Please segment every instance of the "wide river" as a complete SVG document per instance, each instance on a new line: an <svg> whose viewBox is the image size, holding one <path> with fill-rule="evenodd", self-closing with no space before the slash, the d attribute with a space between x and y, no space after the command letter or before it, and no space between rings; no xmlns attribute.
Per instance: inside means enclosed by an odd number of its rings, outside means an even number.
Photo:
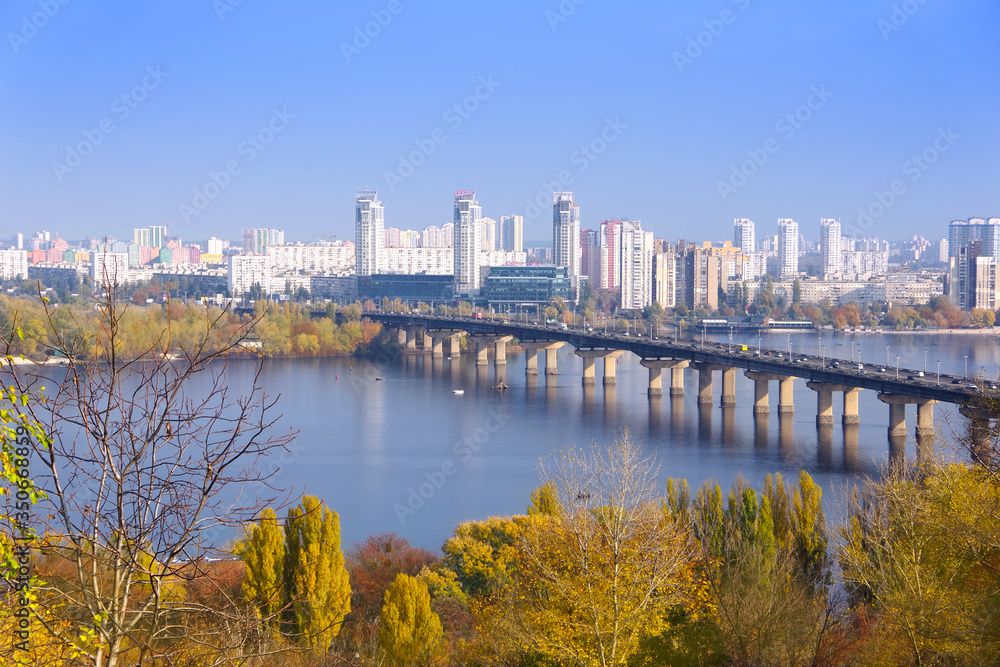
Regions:
<svg viewBox="0 0 1000 667"><path fill-rule="evenodd" d="M840 423L840 394L835 395L835 425L821 433L815 425L816 395L801 380L795 383L795 413L790 419L778 420L776 384L771 387L771 418L757 421L752 414L753 384L738 372L736 408L718 407L721 382L717 375L715 406L697 406L697 373L688 371L684 398L650 400L646 394L648 372L631 353L619 359L617 385L609 390L601 385L601 362L597 363L598 385L582 387L582 362L567 345L558 352L559 375L526 380L523 355L508 353L503 376L510 389L498 393L494 364L478 369L470 355L451 360L419 355L372 361L357 359L290 359L265 361L261 380L271 395L279 394L284 426L299 430L292 452L272 458L273 483L294 493L318 495L340 514L344 547L375 533L394 532L416 544L436 551L460 521L524 512L538 480L539 459L568 448L610 443L626 428L661 465L660 477L686 478L693 490L709 478L727 487L740 474L758 489L767 473L780 472L791 480L804 468L822 485L828 518L842 517L846 488L868 476L878 476L888 461L887 408L871 391L860 392L861 426L846 434ZM852 352L866 363L885 364L887 344L890 366L923 370L926 357L928 375L942 373L965 374L966 354L970 375L980 373L996 378L1000 352L991 335L947 334L840 334L824 331L821 342L816 333L765 334L763 347L816 354L850 360ZM938 405L934 414L940 434L935 449L947 456L960 456L951 446L952 431L963 424L951 406ZM237 362L230 368L230 384L234 389L250 379L251 362ZM908 407L906 459L915 458L915 406ZM757 347L756 333L733 341ZM728 334L708 338L728 344Z"/></svg>

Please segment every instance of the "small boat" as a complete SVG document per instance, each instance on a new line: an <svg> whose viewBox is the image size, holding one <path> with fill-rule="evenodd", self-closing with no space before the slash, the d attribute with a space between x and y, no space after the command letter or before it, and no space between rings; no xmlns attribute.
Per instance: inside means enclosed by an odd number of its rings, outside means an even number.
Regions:
<svg viewBox="0 0 1000 667"><path fill-rule="evenodd" d="M464 394L464 390L462 389L455 389L454 391L453 389L453 394L458 395L462 395Z"/></svg>
<svg viewBox="0 0 1000 667"><path fill-rule="evenodd" d="M376 381L384 381L385 378L380 376L378 376L373 379Z"/></svg>

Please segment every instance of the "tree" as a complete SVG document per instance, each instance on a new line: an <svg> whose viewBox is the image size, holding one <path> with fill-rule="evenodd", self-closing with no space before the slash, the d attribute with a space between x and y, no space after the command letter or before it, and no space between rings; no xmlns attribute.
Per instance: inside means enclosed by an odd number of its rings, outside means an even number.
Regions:
<svg viewBox="0 0 1000 667"><path fill-rule="evenodd" d="M258 524L246 531L246 538L235 547L235 554L245 563L245 576L242 586L244 598L251 603L260 618L268 621L270 626L275 627L273 622L284 605L283 584L286 551L283 531L277 520L277 516L273 509L267 507L262 513Z"/></svg>
<svg viewBox="0 0 1000 667"><path fill-rule="evenodd" d="M396 578L386 592L381 614L381 626L379 632L380 643L392 663L398 665L429 664L444 632L438 615L432 611L427 585L420 579L401 573Z"/></svg>
<svg viewBox="0 0 1000 667"><path fill-rule="evenodd" d="M644 638L662 631L668 611L688 601L693 542L682 524L664 510L655 493L657 466L644 456L626 431L612 446L588 452L567 452L556 456L553 463L542 466L542 479L555 487L560 509L556 516L535 515L527 525L506 595L497 605L509 611L509 621L523 646L553 661L582 665L623 665L635 654Z"/></svg>
<svg viewBox="0 0 1000 667"><path fill-rule="evenodd" d="M792 291L792 302L796 304L801 303L802 295L801 282L796 278L793 282Z"/></svg>
<svg viewBox="0 0 1000 667"><path fill-rule="evenodd" d="M339 516L314 496L304 495L299 506L289 509L285 527L286 555L284 577L284 584L289 603L286 615L287 632L301 643L319 651L328 650L350 608L351 589L340 543Z"/></svg>
<svg viewBox="0 0 1000 667"><path fill-rule="evenodd" d="M257 321L231 327L224 311L200 309L200 334L178 342L174 337L178 322L135 322L119 285L105 281L95 308L81 317L43 301L46 343L65 358L65 379L53 385L44 371L7 362L8 384L21 396L45 390L45 401L18 406L27 419L44 426L45 438L32 437L30 447L44 496L35 515L45 539L38 568L46 583L36 589L40 606L61 613L64 622L36 612L38 639L76 647L85 661L105 667L146 662L192 660L197 653L214 655L218 663L245 660L257 622L235 603L212 608L194 593L215 586L204 562L224 529L252 517L263 504L259 498L235 497L234 491L265 480L260 463L268 454L285 447L294 434L274 435L273 401L262 390L255 376L242 395L233 395L226 380L227 354L239 349ZM126 339L140 340L147 343L134 352L124 353ZM196 393L188 388L195 380L201 385ZM174 362L167 353L180 354Z"/></svg>

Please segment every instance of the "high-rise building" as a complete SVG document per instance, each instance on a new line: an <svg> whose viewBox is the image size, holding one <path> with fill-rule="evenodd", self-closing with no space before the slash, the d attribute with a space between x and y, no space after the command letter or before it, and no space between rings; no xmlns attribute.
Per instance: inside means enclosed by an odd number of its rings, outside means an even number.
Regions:
<svg viewBox="0 0 1000 667"><path fill-rule="evenodd" d="M480 287L480 279L479 261L482 244L481 236L481 208L476 200L474 190L456 190L454 197L454 261L455 295L459 298L468 298L477 294Z"/></svg>
<svg viewBox="0 0 1000 667"><path fill-rule="evenodd" d="M497 241L496 222L493 218L487 217L480 218L482 251L492 251L497 250Z"/></svg>
<svg viewBox="0 0 1000 667"><path fill-rule="evenodd" d="M798 259L799 235L797 223L791 219L778 219L778 269L779 277L794 275L798 273Z"/></svg>
<svg viewBox="0 0 1000 667"><path fill-rule="evenodd" d="M227 244L221 239L214 237L209 237L206 242L206 254L213 255L222 255Z"/></svg>
<svg viewBox="0 0 1000 667"><path fill-rule="evenodd" d="M574 192L558 192L553 193L553 258L555 266L565 266L572 285L572 300L575 300L580 273L580 215L579 208L575 203Z"/></svg>
<svg viewBox="0 0 1000 667"><path fill-rule="evenodd" d="M653 231L643 231L639 221L626 223L622 226L621 241L621 307L628 309L641 309L651 304L653 299L652 279L653 275Z"/></svg>
<svg viewBox="0 0 1000 667"><path fill-rule="evenodd" d="M594 285L602 289L615 289L620 287L621 279L620 257L621 253L621 235L623 220L602 220L600 224L599 238L600 242L600 249L598 267L600 274L599 281Z"/></svg>
<svg viewBox="0 0 1000 667"><path fill-rule="evenodd" d="M825 280L839 279L843 272L843 265L840 221L833 219L820 219L820 248L823 276Z"/></svg>
<svg viewBox="0 0 1000 667"><path fill-rule="evenodd" d="M23 250L13 249L11 250L0 250L0 280L28 279L28 253Z"/></svg>
<svg viewBox="0 0 1000 667"><path fill-rule="evenodd" d="M129 265L128 256L127 252L92 252L90 277L97 284L103 284L116 285L128 282L129 274Z"/></svg>
<svg viewBox="0 0 1000 667"><path fill-rule="evenodd" d="M734 245L738 248L746 255L756 251L755 227L754 222L748 219L734 219Z"/></svg>
<svg viewBox="0 0 1000 667"><path fill-rule="evenodd" d="M243 251L247 253L260 254L264 254L266 247L271 246L284 245L284 234L283 230L259 228L244 228L242 232Z"/></svg>
<svg viewBox="0 0 1000 667"><path fill-rule="evenodd" d="M598 230L583 229L580 234L581 259L580 270L581 278L587 278L593 287L600 287L600 234Z"/></svg>
<svg viewBox="0 0 1000 667"><path fill-rule="evenodd" d="M356 200L356 240L355 244L356 260L356 274L362 276L382 273L384 246L384 209L377 196L377 191L357 191Z"/></svg>
<svg viewBox="0 0 1000 667"><path fill-rule="evenodd" d="M653 290L652 299L665 309L676 307L677 271L677 256L672 252L662 252L653 254L653 271L652 282Z"/></svg>
<svg viewBox="0 0 1000 667"><path fill-rule="evenodd" d="M523 251L523 216L517 215L500 216L500 241L502 250L519 252Z"/></svg>
<svg viewBox="0 0 1000 667"><path fill-rule="evenodd" d="M270 294L272 287L271 283L273 270L272 257L257 255L230 255L228 267L228 289L234 298L241 298L257 284L260 288L263 294Z"/></svg>
<svg viewBox="0 0 1000 667"><path fill-rule="evenodd" d="M702 308L711 311L718 309L718 298L719 290L722 285L722 256L712 253L711 247L687 248L684 257L684 301L691 310Z"/></svg>

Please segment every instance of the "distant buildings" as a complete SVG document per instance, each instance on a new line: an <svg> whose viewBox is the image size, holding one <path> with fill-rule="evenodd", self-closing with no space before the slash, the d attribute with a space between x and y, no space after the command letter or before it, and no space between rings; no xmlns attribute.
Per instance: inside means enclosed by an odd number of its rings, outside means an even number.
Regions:
<svg viewBox="0 0 1000 667"><path fill-rule="evenodd" d="M0 250L0 280L28 279L28 254L25 250L13 249L11 250Z"/></svg>
<svg viewBox="0 0 1000 667"><path fill-rule="evenodd" d="M105 252L95 251L91 256L91 262L90 278L96 283L106 283L112 285L127 283L129 279L128 253Z"/></svg>
<svg viewBox="0 0 1000 667"><path fill-rule="evenodd" d="M500 216L500 249L508 251L523 251L523 216L517 215Z"/></svg>
<svg viewBox="0 0 1000 667"><path fill-rule="evenodd" d="M383 261L384 243L384 209L377 196L377 191L357 191L355 209L355 235L356 271L359 276L380 273Z"/></svg>
<svg viewBox="0 0 1000 667"><path fill-rule="evenodd" d="M820 252L822 263L822 272L825 280L834 280L840 278L842 274L843 264L841 241L841 230L840 221L833 219L820 219Z"/></svg>
<svg viewBox="0 0 1000 667"><path fill-rule="evenodd" d="M621 255L620 259L621 273L621 307L625 309L642 309L651 304L653 300L653 232L642 230L640 221L623 223L621 237Z"/></svg>
<svg viewBox="0 0 1000 667"><path fill-rule="evenodd" d="M262 294L270 294L272 289L272 279L273 267L270 257L258 255L230 255L228 266L228 288L233 297L240 298L251 291L254 286L258 285Z"/></svg>
<svg viewBox="0 0 1000 667"><path fill-rule="evenodd" d="M454 206L454 272L456 298L472 298L478 293L480 286L479 258L482 245L481 234L481 208L476 200L474 191L458 189L455 193Z"/></svg>
<svg viewBox="0 0 1000 667"><path fill-rule="evenodd" d="M990 296L990 273L995 273L995 267L1000 261L1000 218L971 218L967 221L954 221L949 225L948 292L950 297L959 307L967 310L978 307L990 307L985 305L996 300ZM990 258L992 262L980 261L980 258Z"/></svg>
<svg viewBox="0 0 1000 667"><path fill-rule="evenodd" d="M799 237L798 225L793 219L778 219L778 269L779 277L791 276L798 273Z"/></svg>
<svg viewBox="0 0 1000 667"><path fill-rule="evenodd" d="M242 246L244 252L258 254L263 254L267 246L273 246L284 245L284 234L283 230L258 228L244 228L242 234Z"/></svg>
<svg viewBox="0 0 1000 667"><path fill-rule="evenodd" d="M570 300L574 300L580 274L580 214L579 207L575 204L574 192L554 192L553 197L553 261L556 266L566 267L574 295Z"/></svg>

